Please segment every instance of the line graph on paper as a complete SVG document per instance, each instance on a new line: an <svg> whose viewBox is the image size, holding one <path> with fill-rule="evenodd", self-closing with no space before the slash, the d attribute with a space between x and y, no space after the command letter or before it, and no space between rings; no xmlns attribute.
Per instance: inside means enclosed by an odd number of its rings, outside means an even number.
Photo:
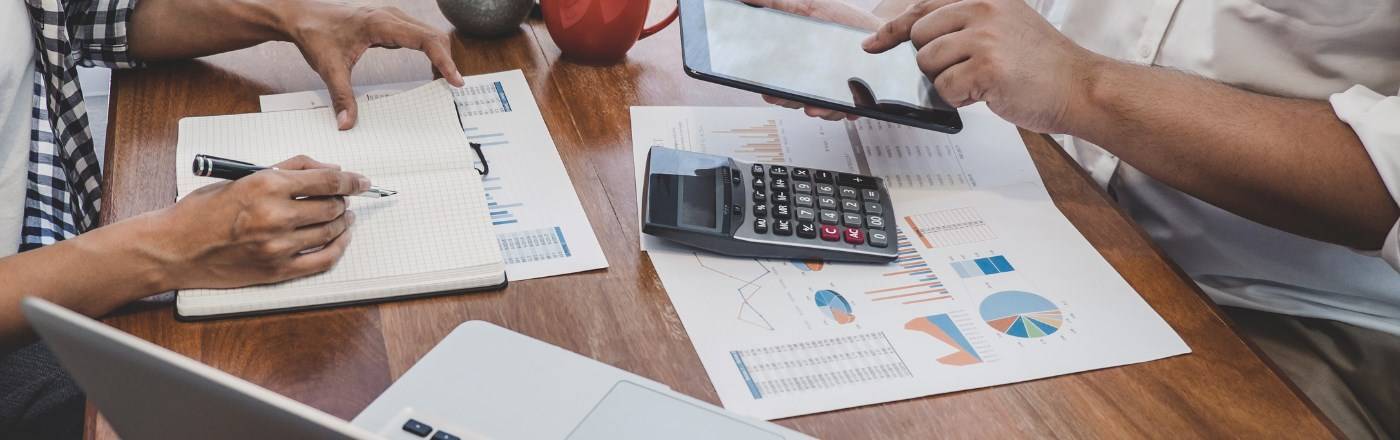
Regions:
<svg viewBox="0 0 1400 440"><path fill-rule="evenodd" d="M751 261L755 264L745 269L749 270L737 271L731 267L718 267L714 264L707 264L707 260L715 261L696 253L694 256L701 267L738 284L733 289L733 296L739 301L735 313L735 320L766 330L773 331L777 329L770 320L751 302L763 289L762 281L766 278L774 275L773 271L755 261L746 259L743 261Z"/></svg>
<svg viewBox="0 0 1400 440"><path fill-rule="evenodd" d="M710 273L704 285L714 285L715 294L712 300L734 305L732 315L739 324L764 331L809 330L829 323L848 324L835 318L828 318L821 307L816 304L821 296L821 292L803 284L812 271L819 271L820 265L809 262L726 257L697 252L691 252L699 268ZM826 298L829 307L831 298Z"/></svg>

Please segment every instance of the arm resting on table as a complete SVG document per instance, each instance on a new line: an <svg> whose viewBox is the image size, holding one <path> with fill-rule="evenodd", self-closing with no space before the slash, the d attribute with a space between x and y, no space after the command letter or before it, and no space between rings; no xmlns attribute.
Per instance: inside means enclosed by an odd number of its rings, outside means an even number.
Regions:
<svg viewBox="0 0 1400 440"><path fill-rule="evenodd" d="M1381 175L1400 180L1400 169L1390 169L1398 164L1373 162L1373 154L1400 149L1400 145L1367 145L1326 101L1282 98L1245 91L1181 72L1103 59L1092 71L1087 92L1066 119L1071 134L1098 144L1153 178L1217 206L1260 223L1303 236L1364 250L1379 250L1400 216L1400 210Z"/></svg>
<svg viewBox="0 0 1400 440"><path fill-rule="evenodd" d="M170 290L162 268L162 260L152 253L150 244L164 239L163 228L152 213L91 231L71 239L0 259L0 312L0 355L18 348L34 338L26 321L21 315L19 303L24 296L40 297L88 316L100 316L120 306L155 292Z"/></svg>

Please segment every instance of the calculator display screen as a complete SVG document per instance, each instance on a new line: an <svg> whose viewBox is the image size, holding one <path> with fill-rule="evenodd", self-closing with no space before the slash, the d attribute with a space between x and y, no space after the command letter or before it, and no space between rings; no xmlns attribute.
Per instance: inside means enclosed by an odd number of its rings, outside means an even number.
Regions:
<svg viewBox="0 0 1400 440"><path fill-rule="evenodd" d="M716 168L703 168L670 173L652 173L649 178L648 222L665 226L719 233L726 227L722 221L726 211L720 210L726 203L720 174Z"/></svg>
<svg viewBox="0 0 1400 440"><path fill-rule="evenodd" d="M709 229L718 228L717 209L718 196L717 185L717 174L715 169L696 170L698 175L692 176L676 176L680 179L681 201L679 219L681 225Z"/></svg>

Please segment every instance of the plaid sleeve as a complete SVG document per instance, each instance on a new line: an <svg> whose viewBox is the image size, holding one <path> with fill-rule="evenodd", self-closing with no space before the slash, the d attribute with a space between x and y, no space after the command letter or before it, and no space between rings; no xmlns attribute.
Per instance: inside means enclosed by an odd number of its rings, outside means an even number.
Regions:
<svg viewBox="0 0 1400 440"><path fill-rule="evenodd" d="M138 0L73 0L66 2L68 28L71 33L71 43L79 65L86 66L101 66L115 68L139 67L140 63L130 56L128 48L128 27Z"/></svg>

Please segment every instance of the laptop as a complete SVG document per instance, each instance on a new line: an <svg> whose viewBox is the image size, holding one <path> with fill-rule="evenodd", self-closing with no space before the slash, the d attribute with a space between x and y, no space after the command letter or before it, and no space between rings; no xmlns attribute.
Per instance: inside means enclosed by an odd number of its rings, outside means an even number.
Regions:
<svg viewBox="0 0 1400 440"><path fill-rule="evenodd" d="M352 421L343 420L43 300L26 297L21 306L30 323L123 439L201 438L206 439L288 438L309 439L574 439L805 439L810 437L765 421L748 418L672 391L667 386L483 321L469 321L457 327Z"/></svg>

